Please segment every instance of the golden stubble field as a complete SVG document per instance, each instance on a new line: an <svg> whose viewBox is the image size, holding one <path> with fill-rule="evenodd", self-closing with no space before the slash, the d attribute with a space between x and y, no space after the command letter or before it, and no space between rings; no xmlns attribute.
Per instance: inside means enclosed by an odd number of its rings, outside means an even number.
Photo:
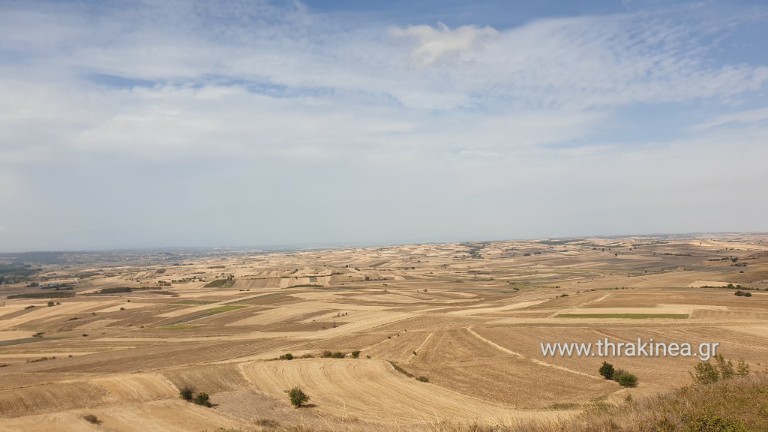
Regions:
<svg viewBox="0 0 768 432"><path fill-rule="evenodd" d="M594 342L605 337L618 341L720 342L719 352L729 358L743 359L760 372L768 355L768 235L731 235L643 237L415 245L274 253L233 252L154 262L46 264L31 278L41 286L30 286L29 281L0 286L0 431L137 431L142 430L201 431L231 428L250 430L297 424L329 428L407 430L425 429L445 421L488 423L534 419L555 421L573 415L593 403L649 395L688 383L697 358L611 358L613 365L636 373L641 384L626 389L597 375L603 357L542 357L540 342ZM5 298L18 293L58 292L48 284L69 284L75 297L46 299ZM179 389L186 386L208 393L215 407L205 408L179 399ZM285 391L299 385L311 398L309 407L293 409ZM735 296L728 284L750 290L751 297ZM345 352L346 358L321 358L324 351ZM95 426L82 418L93 414L102 422ZM289 352L295 360L274 360Z"/></svg>

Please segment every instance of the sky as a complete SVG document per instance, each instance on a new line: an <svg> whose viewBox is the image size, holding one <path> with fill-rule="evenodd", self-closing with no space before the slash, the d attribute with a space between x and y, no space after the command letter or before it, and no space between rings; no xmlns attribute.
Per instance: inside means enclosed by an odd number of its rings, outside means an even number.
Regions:
<svg viewBox="0 0 768 432"><path fill-rule="evenodd" d="M366 244L698 232L768 231L768 4L761 1L709 1L593 0L558 1L446 0L366 2L353 0L263 1L84 0L0 1L0 251L331 244Z"/></svg>

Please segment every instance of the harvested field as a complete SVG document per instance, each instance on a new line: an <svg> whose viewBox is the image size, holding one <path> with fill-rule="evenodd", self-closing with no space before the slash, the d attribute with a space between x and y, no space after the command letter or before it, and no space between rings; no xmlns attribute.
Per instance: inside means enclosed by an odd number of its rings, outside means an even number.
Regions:
<svg viewBox="0 0 768 432"><path fill-rule="evenodd" d="M543 355L542 344L652 341L662 343L718 344L718 352L735 362L742 359L755 371L764 371L768 354L768 236L736 236L717 239L642 238L470 243L247 254L223 254L186 260L179 266L151 264L44 266L41 274L76 282L75 274L89 274L60 305L30 299L6 298L0 310L0 431L30 430L203 431L232 427L246 430L259 420L277 421L283 428L304 425L311 429L339 425L348 431L432 429L443 421L488 424L495 420L568 419L602 401L611 404L657 394L692 382L690 372L700 360L698 356ZM597 374L604 360L638 376L638 386L625 388ZM208 394L216 407L208 409L178 399L182 386ZM285 391L299 385L310 397L308 408L292 409ZM112 295L85 295L103 288L150 287ZM2 284L0 294L6 296L31 290L24 284ZM209 281L224 280L233 274L232 287L204 287ZM88 413L102 421L97 427L82 419ZM171 296L154 294L158 284ZM322 358L326 351L343 358ZM752 296L735 295L737 289Z"/></svg>

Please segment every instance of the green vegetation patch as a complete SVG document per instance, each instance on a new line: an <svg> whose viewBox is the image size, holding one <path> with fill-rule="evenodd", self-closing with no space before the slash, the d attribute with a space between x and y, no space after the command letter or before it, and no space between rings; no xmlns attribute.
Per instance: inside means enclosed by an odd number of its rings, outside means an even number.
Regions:
<svg viewBox="0 0 768 432"><path fill-rule="evenodd" d="M177 301L170 304L175 305L193 305L191 306L200 305L204 305L214 303L214 301L194 300L180 300L182 301Z"/></svg>
<svg viewBox="0 0 768 432"><path fill-rule="evenodd" d="M200 327L200 325L186 324L173 324L171 325L166 325L159 327L160 329L167 330L191 330Z"/></svg>
<svg viewBox="0 0 768 432"><path fill-rule="evenodd" d="M11 295L7 296L7 299L39 299L62 298L70 298L75 296L75 293L71 292L65 292L57 291L55 292L50 292L26 293Z"/></svg>
<svg viewBox="0 0 768 432"><path fill-rule="evenodd" d="M206 288L229 288L233 286L234 286L235 280L230 278L226 279L217 279L210 282L203 286Z"/></svg>
<svg viewBox="0 0 768 432"><path fill-rule="evenodd" d="M222 306L216 307L211 309L207 309L203 311L205 315L212 315L240 309L245 307L247 306L241 305L224 305Z"/></svg>
<svg viewBox="0 0 768 432"><path fill-rule="evenodd" d="M562 318L585 318L608 319L614 318L627 319L685 319L689 318L689 314L650 314L652 313L644 314L611 314L607 313L603 314L598 313L596 314L559 314L555 317Z"/></svg>
<svg viewBox="0 0 768 432"><path fill-rule="evenodd" d="M188 315L183 316L179 319L163 327L179 325L200 319L206 318L214 315L226 312L243 308L248 306L238 305L224 305L201 311Z"/></svg>
<svg viewBox="0 0 768 432"><path fill-rule="evenodd" d="M99 292L98 290L97 294L112 294L125 293L129 293L133 291L133 287L111 287L107 288L102 288Z"/></svg>

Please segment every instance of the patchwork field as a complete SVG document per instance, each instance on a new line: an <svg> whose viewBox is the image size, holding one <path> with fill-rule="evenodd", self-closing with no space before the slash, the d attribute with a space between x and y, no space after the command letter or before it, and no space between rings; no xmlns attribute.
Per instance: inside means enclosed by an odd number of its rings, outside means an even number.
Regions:
<svg viewBox="0 0 768 432"><path fill-rule="evenodd" d="M0 431L138 431L142 430L209 431L220 429L267 430L294 425L347 430L430 430L443 422L491 424L535 420L556 422L573 417L593 404L649 396L689 383L699 357L543 355L542 344L653 341L660 343L718 344L716 351L733 360L743 359L756 372L765 371L768 357L768 235L733 235L609 238L442 244L281 252L239 251L0 255L4 277L0 290ZM604 360L633 373L640 379L637 387L624 387L597 374ZM182 401L178 392L185 387L210 395L211 408ZM299 386L310 398L308 406L292 409L286 391Z"/></svg>

